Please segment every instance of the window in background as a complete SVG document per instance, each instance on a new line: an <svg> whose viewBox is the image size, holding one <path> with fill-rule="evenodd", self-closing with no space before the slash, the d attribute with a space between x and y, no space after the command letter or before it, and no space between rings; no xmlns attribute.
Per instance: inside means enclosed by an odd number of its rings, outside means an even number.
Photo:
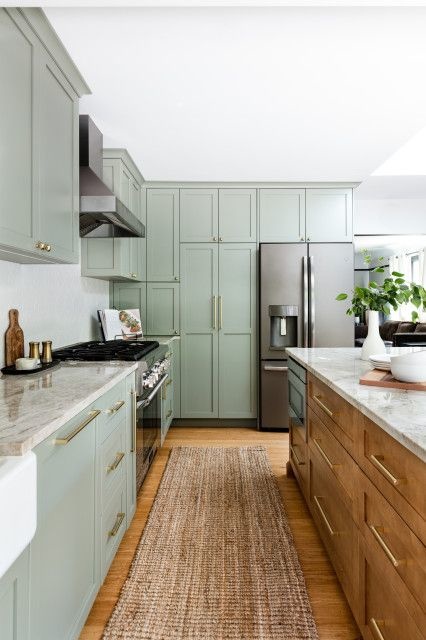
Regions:
<svg viewBox="0 0 426 640"><path fill-rule="evenodd" d="M413 282L419 284L421 283L420 266L420 258L419 254L415 254L411 256L410 267L411 265L411 282Z"/></svg>

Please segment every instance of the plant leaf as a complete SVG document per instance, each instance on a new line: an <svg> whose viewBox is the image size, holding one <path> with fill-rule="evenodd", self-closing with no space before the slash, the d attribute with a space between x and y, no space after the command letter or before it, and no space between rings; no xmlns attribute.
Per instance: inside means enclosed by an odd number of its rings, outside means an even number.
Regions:
<svg viewBox="0 0 426 640"><path fill-rule="evenodd" d="M348 298L348 294L344 293L341 293L336 296L336 300L340 301L345 300Z"/></svg>

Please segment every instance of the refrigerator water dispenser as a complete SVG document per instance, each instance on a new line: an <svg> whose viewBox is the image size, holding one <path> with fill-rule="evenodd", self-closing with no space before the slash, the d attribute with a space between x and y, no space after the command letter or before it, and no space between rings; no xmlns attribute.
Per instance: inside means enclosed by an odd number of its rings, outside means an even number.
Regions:
<svg viewBox="0 0 426 640"><path fill-rule="evenodd" d="M270 350L283 350L287 347L298 345L298 314L299 316L298 306L294 305L269 305L270 329Z"/></svg>

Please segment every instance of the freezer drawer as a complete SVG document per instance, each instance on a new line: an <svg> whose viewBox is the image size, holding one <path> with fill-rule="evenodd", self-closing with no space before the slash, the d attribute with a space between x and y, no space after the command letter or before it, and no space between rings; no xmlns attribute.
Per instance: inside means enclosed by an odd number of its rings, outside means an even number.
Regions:
<svg viewBox="0 0 426 640"><path fill-rule="evenodd" d="M268 361L261 361L260 384L261 388L260 393L261 398L259 428L265 430L279 430L288 429L289 425L288 420L288 360L270 360Z"/></svg>

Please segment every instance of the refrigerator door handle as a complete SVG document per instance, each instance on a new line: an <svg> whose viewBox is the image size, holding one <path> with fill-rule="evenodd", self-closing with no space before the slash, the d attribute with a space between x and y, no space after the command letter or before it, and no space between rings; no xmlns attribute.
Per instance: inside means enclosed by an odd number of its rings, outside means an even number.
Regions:
<svg viewBox="0 0 426 640"><path fill-rule="evenodd" d="M304 255L303 260L303 347L309 347L309 305L308 264L308 257Z"/></svg>
<svg viewBox="0 0 426 640"><path fill-rule="evenodd" d="M314 261L314 257L310 255L309 260L309 287L310 309L310 347L315 347L315 282Z"/></svg>
<svg viewBox="0 0 426 640"><path fill-rule="evenodd" d="M275 372L284 372L288 371L288 367L286 366L274 366L266 365L263 367L264 371Z"/></svg>

